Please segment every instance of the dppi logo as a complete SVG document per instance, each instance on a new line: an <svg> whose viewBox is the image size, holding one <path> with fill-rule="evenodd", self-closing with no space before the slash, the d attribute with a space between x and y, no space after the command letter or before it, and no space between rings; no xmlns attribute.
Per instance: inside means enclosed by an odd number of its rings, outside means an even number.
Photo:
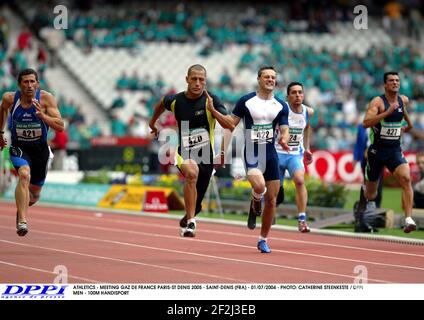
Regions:
<svg viewBox="0 0 424 320"><path fill-rule="evenodd" d="M51 299L60 299L65 297L64 294L65 290L68 285L7 285L6 290L2 293L1 298L12 299L34 298Z"/></svg>

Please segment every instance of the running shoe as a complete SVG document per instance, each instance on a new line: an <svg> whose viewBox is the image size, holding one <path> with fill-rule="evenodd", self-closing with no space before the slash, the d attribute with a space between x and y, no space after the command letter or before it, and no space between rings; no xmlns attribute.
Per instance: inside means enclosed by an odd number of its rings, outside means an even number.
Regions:
<svg viewBox="0 0 424 320"><path fill-rule="evenodd" d="M189 222L191 223L188 223L187 227L184 232L183 235L185 237L195 237L196 229L196 224L193 222Z"/></svg>
<svg viewBox="0 0 424 320"><path fill-rule="evenodd" d="M271 249L269 247L267 243L267 241L263 240L259 240L257 246L258 250L260 250L262 254L263 253L271 253Z"/></svg>
<svg viewBox="0 0 424 320"><path fill-rule="evenodd" d="M183 228L187 228L187 217L185 214L181 219L179 223L180 227ZM199 206L196 206L195 216L196 216L200 213L202 208L200 204Z"/></svg>
<svg viewBox="0 0 424 320"><path fill-rule="evenodd" d="M298 220L298 230L302 233L306 233L310 232L310 229L306 221L304 220Z"/></svg>
<svg viewBox="0 0 424 320"><path fill-rule="evenodd" d="M184 215L179 222L180 227L183 228L187 228L187 219L186 215Z"/></svg>
<svg viewBox="0 0 424 320"><path fill-rule="evenodd" d="M26 235L28 231L28 227L26 222L19 222L18 211L16 213L16 224L17 234L20 236L24 236Z"/></svg>
<svg viewBox="0 0 424 320"><path fill-rule="evenodd" d="M410 220L405 222L404 230L403 228L404 233L409 233L416 230L416 226L415 222L411 219Z"/></svg>
<svg viewBox="0 0 424 320"><path fill-rule="evenodd" d="M17 234L22 237L23 236L25 236L28 232L28 227L26 222L19 222L17 225Z"/></svg>

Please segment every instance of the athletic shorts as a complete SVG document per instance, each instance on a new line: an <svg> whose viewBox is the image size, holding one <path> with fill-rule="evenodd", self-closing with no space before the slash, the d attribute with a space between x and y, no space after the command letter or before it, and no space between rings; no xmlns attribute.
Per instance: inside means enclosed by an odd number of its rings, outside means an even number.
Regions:
<svg viewBox="0 0 424 320"><path fill-rule="evenodd" d="M282 182L284 181L285 173L286 169L289 173L290 177L293 177L294 173L298 170L305 171L305 169L303 161L303 154L294 155L281 153L278 153L279 163L280 177L280 181Z"/></svg>
<svg viewBox="0 0 424 320"><path fill-rule="evenodd" d="M17 146L12 145L9 150L10 158L11 162L17 171L20 167L26 165L30 167L30 184L41 186L44 184L47 173L49 156L50 152L48 145Z"/></svg>
<svg viewBox="0 0 424 320"><path fill-rule="evenodd" d="M366 172L366 180L374 182L378 181L384 165L392 174L398 166L402 164L408 163L403 154L400 148L389 149L385 148L376 148L372 145L368 148Z"/></svg>
<svg viewBox="0 0 424 320"><path fill-rule="evenodd" d="M252 154L253 155L247 156L245 147L243 154L243 158L245 169L247 174L249 170L254 168L258 169L262 172L265 181L280 180L280 175L278 165L278 156L274 146L272 144L272 148L267 148L266 152L263 153L262 156L259 156L256 148Z"/></svg>

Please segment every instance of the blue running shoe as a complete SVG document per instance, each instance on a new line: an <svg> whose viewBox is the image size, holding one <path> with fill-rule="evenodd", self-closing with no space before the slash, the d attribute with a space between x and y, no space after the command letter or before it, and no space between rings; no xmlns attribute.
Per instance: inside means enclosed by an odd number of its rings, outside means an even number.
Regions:
<svg viewBox="0 0 424 320"><path fill-rule="evenodd" d="M271 251L266 241L264 240L259 240L258 244L257 245L258 250L262 251L260 252L263 253L271 253Z"/></svg>

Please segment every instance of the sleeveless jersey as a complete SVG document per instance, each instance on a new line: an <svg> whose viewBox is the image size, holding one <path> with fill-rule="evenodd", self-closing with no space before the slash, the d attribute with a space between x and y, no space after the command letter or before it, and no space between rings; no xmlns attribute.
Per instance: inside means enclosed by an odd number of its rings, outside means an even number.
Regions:
<svg viewBox="0 0 424 320"><path fill-rule="evenodd" d="M398 101L399 107L390 115L384 119L383 119L375 126L371 128L370 133L370 141L373 146L378 147L392 148L396 148L400 147L402 122L404 118L404 105L402 99L398 95ZM385 111L391 106L384 94L379 97L381 97L384 103L384 107Z"/></svg>
<svg viewBox="0 0 424 320"><path fill-rule="evenodd" d="M211 156L210 161L212 161L214 153L214 132L216 120L207 108L207 98L205 93L195 99L189 99L183 91L178 93L166 95L162 101L165 108L173 113L176 119L179 128L178 143L178 153L181 155L189 153L193 151L200 156L206 151ZM227 116L227 110L218 97L210 92L216 110L222 114Z"/></svg>
<svg viewBox="0 0 424 320"><path fill-rule="evenodd" d="M295 155L303 154L304 150L303 139L304 141L304 130L308 123L309 119L308 109L306 105L302 104L302 112L295 112L289 107L288 121L289 131L289 138L288 145L290 148L290 153L282 149L281 145L278 144L278 140L276 140L275 145L277 152L279 153Z"/></svg>
<svg viewBox="0 0 424 320"><path fill-rule="evenodd" d="M12 145L39 145L47 143L47 135L49 128L47 124L36 116L36 109L33 104L28 108L21 107L21 93L19 90L15 92L13 107L9 117L9 126L11 134ZM40 101L40 90L37 90L36 95L37 101Z"/></svg>

